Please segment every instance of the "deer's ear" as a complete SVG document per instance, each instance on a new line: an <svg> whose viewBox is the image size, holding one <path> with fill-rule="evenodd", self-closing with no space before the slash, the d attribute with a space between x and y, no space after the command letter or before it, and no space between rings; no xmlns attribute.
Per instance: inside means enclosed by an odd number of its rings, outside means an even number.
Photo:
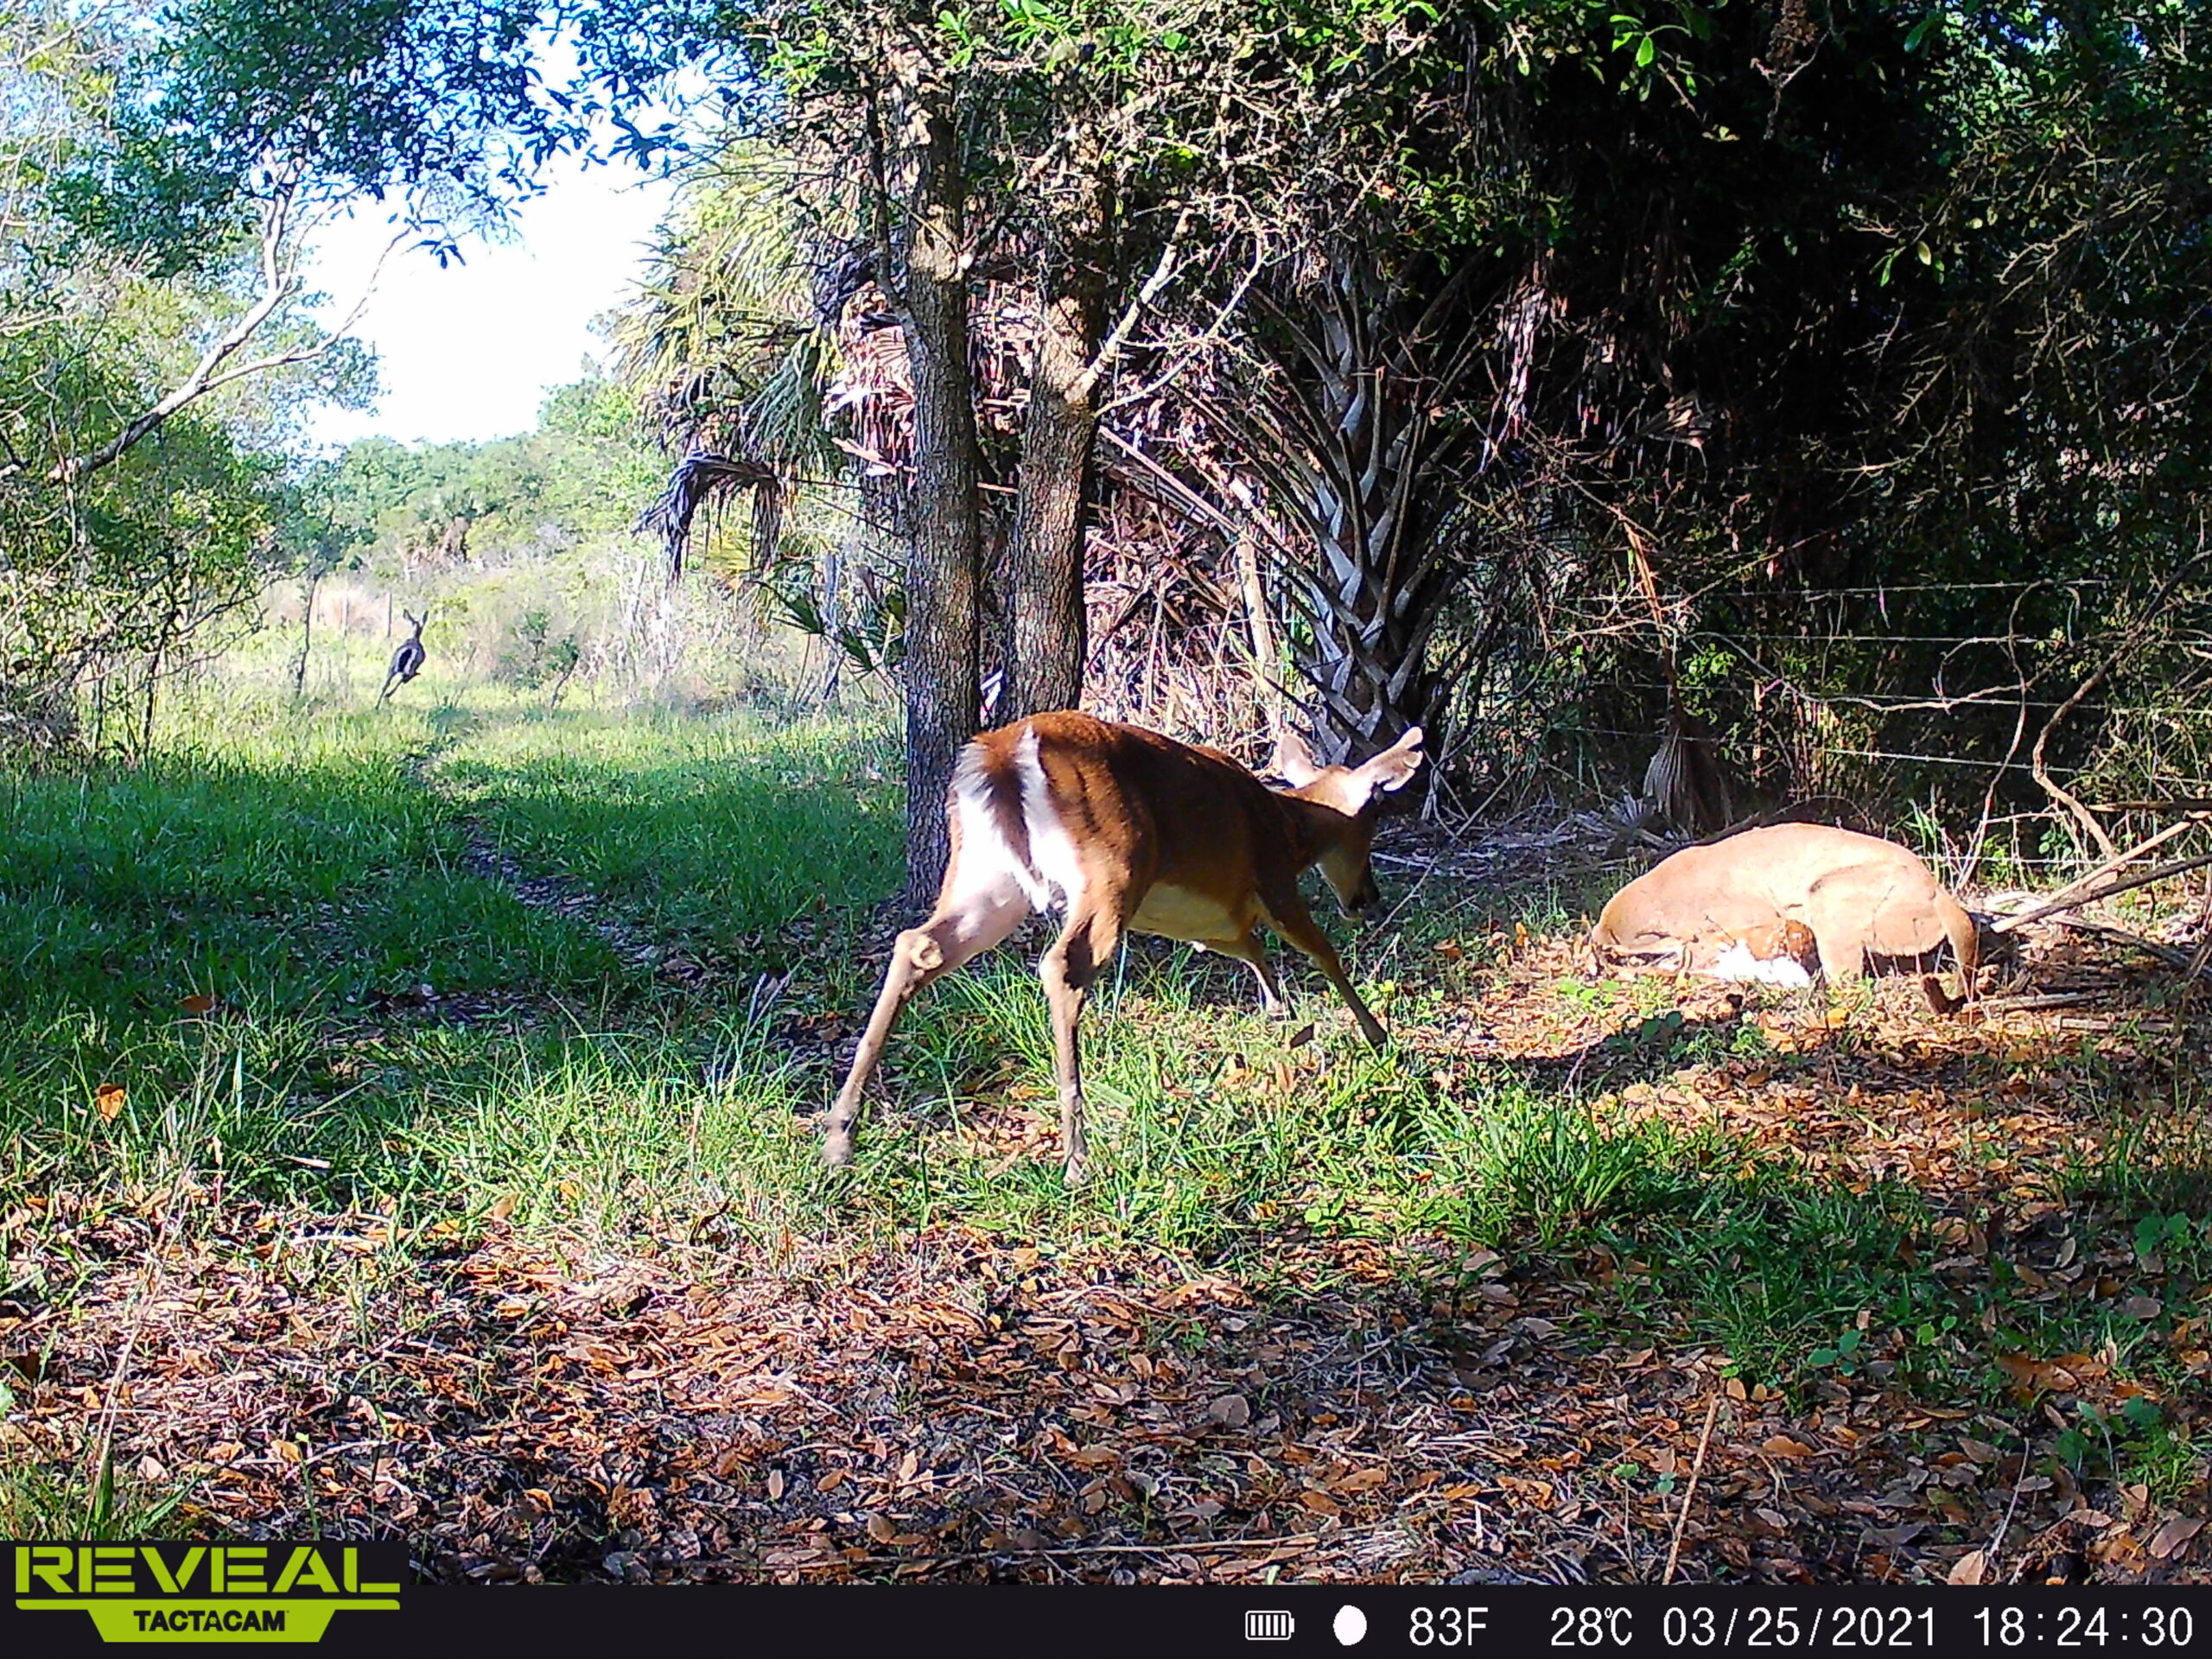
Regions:
<svg viewBox="0 0 2212 1659"><path fill-rule="evenodd" d="M1417 727L1409 728L1391 747L1370 759L1357 769L1357 775L1365 780L1370 789L1392 792L1406 785L1423 763L1424 732Z"/></svg>
<svg viewBox="0 0 2212 1659"><path fill-rule="evenodd" d="M1306 741L1291 730L1286 729L1279 735L1273 761L1273 770L1294 788L1304 788L1319 778L1323 769L1316 763Z"/></svg>

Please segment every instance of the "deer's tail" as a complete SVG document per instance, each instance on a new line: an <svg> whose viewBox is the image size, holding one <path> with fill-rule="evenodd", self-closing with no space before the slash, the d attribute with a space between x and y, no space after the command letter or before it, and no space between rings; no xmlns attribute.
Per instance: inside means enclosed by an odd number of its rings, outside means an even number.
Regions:
<svg viewBox="0 0 2212 1659"><path fill-rule="evenodd" d="M948 792L947 808L962 826L962 859L986 861L1027 890L1039 885L1024 805L1022 770L1014 756L995 752L978 740L966 745L958 756Z"/></svg>
<svg viewBox="0 0 2212 1659"><path fill-rule="evenodd" d="M1041 752L1039 733L1032 724L1010 745L976 740L964 747L956 765L947 804L961 830L961 862L981 857L1020 887L1033 907L1041 911L1072 905L1084 887L1084 873L1053 795Z"/></svg>

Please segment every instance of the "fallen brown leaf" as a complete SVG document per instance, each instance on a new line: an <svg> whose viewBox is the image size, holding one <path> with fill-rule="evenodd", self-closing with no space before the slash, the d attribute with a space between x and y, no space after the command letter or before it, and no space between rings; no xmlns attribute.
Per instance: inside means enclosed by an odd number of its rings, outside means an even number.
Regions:
<svg viewBox="0 0 2212 1659"><path fill-rule="evenodd" d="M2165 1560L2177 1554L2204 1528L2206 1522L2203 1517L2174 1516L2169 1517L2160 1527L2147 1546L2150 1554L2156 1559Z"/></svg>

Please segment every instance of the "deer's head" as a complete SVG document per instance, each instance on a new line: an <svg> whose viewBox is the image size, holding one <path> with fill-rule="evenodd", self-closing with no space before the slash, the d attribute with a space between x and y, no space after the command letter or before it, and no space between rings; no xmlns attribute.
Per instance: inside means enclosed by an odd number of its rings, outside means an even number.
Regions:
<svg viewBox="0 0 2212 1659"><path fill-rule="evenodd" d="M1347 917L1362 917L1380 900L1370 857L1373 830L1383 796L1404 787L1422 765L1424 734L1418 727L1408 729L1394 745L1357 766L1319 766L1304 740L1286 730L1278 740L1274 770L1291 785L1290 795L1326 810L1331 833L1321 838L1318 864Z"/></svg>

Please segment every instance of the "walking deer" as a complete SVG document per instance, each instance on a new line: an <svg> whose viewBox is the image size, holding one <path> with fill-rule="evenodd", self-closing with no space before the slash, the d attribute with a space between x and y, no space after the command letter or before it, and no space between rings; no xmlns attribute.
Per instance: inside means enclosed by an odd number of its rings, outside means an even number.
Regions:
<svg viewBox="0 0 2212 1659"><path fill-rule="evenodd" d="M429 610L427 606L424 616L417 617L410 611L403 610L402 613L412 626L412 632L396 650L388 670L387 677L378 700L379 705L387 700L397 685L410 683L419 673L426 660L426 651L421 640Z"/></svg>
<svg viewBox="0 0 2212 1659"><path fill-rule="evenodd" d="M1144 729L1066 711L1038 715L977 737L962 751L946 801L952 854L932 912L920 926L900 933L869 1022L826 1124L825 1158L832 1166L848 1163L864 1090L901 1010L920 988L1004 940L1032 911L1058 911L1065 921L1038 965L1052 1019L1068 1185L1081 1185L1089 1171L1077 1028L1086 995L1128 931L1183 940L1243 961L1253 968L1268 1011L1280 1011L1281 993L1257 931L1262 923L1310 958L1342 997L1367 1040L1379 1048L1387 1039L1300 893L1299 876L1318 864L1347 915L1359 916L1379 899L1369 851L1382 797L1409 782L1423 760L1419 728L1359 766L1320 766L1294 734L1281 738L1274 767L1291 787L1275 791L1221 752L1185 745Z"/></svg>

